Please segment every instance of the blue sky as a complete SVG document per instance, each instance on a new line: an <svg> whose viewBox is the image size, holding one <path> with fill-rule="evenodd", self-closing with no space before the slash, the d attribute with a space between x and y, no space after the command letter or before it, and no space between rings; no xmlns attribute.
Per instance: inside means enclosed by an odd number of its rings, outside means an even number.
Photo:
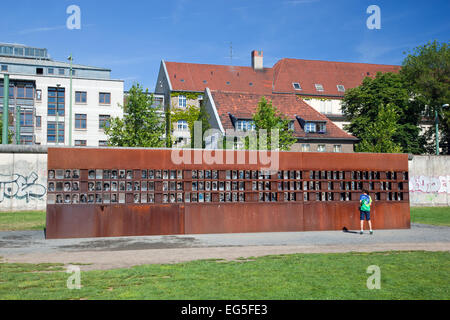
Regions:
<svg viewBox="0 0 450 320"><path fill-rule="evenodd" d="M277 1L255 0L229 0L225 1L203 0L128 1L82 0L24 0L2 2L2 18L0 22L0 42L17 43L46 48L54 60L64 60L72 52L75 63L112 68L112 78L125 80L125 90L137 81L153 92L161 60L196 63L250 65L250 52L255 49L264 51L264 65L269 68L278 60L286 57L293 58L389 64L401 64L406 51L435 39L442 42L450 40L449 0L410 1L348 0L281 0ZM78 5L81 10L81 30L70 30L65 27L67 18L66 8L72 4ZM366 13L367 7L373 4L381 8L381 30L369 30L366 26L366 21L370 15ZM233 59L230 61L230 42L233 48Z"/></svg>

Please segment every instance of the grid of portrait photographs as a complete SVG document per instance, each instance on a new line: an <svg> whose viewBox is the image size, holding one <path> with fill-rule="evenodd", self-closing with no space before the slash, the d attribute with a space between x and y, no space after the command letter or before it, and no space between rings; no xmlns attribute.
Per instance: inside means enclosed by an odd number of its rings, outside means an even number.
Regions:
<svg viewBox="0 0 450 320"><path fill-rule="evenodd" d="M183 203L238 202L288 202L311 201L357 201L362 189L367 189L373 194L375 200L403 201L408 191L408 179L407 172L337 171L317 171L281 170L272 174L269 170L180 170L146 169L56 169L48 171L48 204L150 204Z"/></svg>

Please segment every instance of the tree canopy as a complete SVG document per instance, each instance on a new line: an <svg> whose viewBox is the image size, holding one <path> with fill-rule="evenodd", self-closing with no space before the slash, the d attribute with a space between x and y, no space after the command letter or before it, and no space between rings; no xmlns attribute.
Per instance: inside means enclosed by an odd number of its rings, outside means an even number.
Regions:
<svg viewBox="0 0 450 320"><path fill-rule="evenodd" d="M105 126L105 133L108 137L108 145L120 147L165 147L165 142L163 138L165 133L165 123L163 119L164 114L160 107L153 106L153 95L149 95L148 89L144 92L142 87L138 84L134 84L129 91L124 108L124 114L123 118L111 118L109 126Z"/></svg>
<svg viewBox="0 0 450 320"><path fill-rule="evenodd" d="M441 107L445 104L450 103L450 49L448 43L441 43L434 41L416 48L408 54L403 63L401 72L404 82L415 102L426 117L433 120L435 117L435 112L438 111L440 129L442 136L441 143L441 147L446 154L450 154L450 108L442 110ZM431 142L434 138L434 125L426 132L426 136L430 142L427 146L427 152L435 152L435 143Z"/></svg>
<svg viewBox="0 0 450 320"><path fill-rule="evenodd" d="M383 142L377 138L380 136L390 136L395 147L392 152L401 152L417 154L423 153L424 149L424 138L420 136L419 122L421 118L421 110L419 105L410 99L410 93L400 74L392 73L377 73L375 78L366 77L360 86L347 90L342 103L342 111L345 116L351 123L344 128L361 140L356 146L356 151L369 152L375 149L385 149L385 146L379 146L369 147L369 143ZM391 127L384 127L381 125L387 118L390 119L388 123ZM377 130L368 130L376 126ZM384 111L384 115L379 113ZM392 116L395 112L396 116Z"/></svg>
<svg viewBox="0 0 450 320"><path fill-rule="evenodd" d="M293 130L288 128L290 120L284 115L274 106L273 106L271 101L267 101L265 97L262 97L258 105L256 112L253 116L253 120L255 125L256 137L259 141L264 141L263 145L267 143L267 147L262 147L265 149L272 150L272 137L271 133L272 129L278 130L278 148L285 151L290 150L290 147L296 142L296 138L293 135ZM248 138L246 141L246 148L253 149ZM266 130L267 138L259 132L262 130Z"/></svg>

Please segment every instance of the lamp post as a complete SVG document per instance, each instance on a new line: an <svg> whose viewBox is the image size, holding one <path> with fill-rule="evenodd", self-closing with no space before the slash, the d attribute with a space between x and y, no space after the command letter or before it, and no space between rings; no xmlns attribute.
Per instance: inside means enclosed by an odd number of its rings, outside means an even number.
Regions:
<svg viewBox="0 0 450 320"><path fill-rule="evenodd" d="M3 118L2 137L2 144L6 145L7 143L8 145L8 122L9 102L9 75L5 73L4 76L4 80L3 84L4 88L3 103Z"/></svg>
<svg viewBox="0 0 450 320"><path fill-rule="evenodd" d="M58 108L59 104L58 101L59 89L61 85L62 84L57 84L56 97L56 145L59 145L59 112Z"/></svg>
<svg viewBox="0 0 450 320"><path fill-rule="evenodd" d="M69 145L71 148L72 144L72 72L73 74L72 63L73 59L72 54L68 57L68 59L70 62L70 83L69 96L70 94L69 102L70 100L69 109Z"/></svg>
<svg viewBox="0 0 450 320"><path fill-rule="evenodd" d="M438 110L436 107L435 112L435 121L436 139L436 155L439 155L439 127L438 129L439 121L438 114ZM442 105L442 108L448 107L449 105L450 104L446 104Z"/></svg>
<svg viewBox="0 0 450 320"><path fill-rule="evenodd" d="M20 137L21 119L21 108L20 106L16 106L16 144L19 145L20 145ZM24 121L25 123L25 118Z"/></svg>

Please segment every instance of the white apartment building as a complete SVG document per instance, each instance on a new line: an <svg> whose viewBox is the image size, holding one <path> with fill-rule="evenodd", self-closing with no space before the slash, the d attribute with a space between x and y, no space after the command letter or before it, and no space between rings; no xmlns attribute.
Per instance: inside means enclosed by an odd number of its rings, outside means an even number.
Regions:
<svg viewBox="0 0 450 320"><path fill-rule="evenodd" d="M16 114L20 111L20 144L63 145L69 146L70 92L70 61L60 62L51 60L46 49L34 48L13 44L0 44L0 112L3 112L4 73L9 74L9 127L16 135ZM109 124L110 117L123 117L124 91L124 80L115 80L110 78L111 70L102 68L72 64L72 146L106 146L107 139L103 127Z"/></svg>

